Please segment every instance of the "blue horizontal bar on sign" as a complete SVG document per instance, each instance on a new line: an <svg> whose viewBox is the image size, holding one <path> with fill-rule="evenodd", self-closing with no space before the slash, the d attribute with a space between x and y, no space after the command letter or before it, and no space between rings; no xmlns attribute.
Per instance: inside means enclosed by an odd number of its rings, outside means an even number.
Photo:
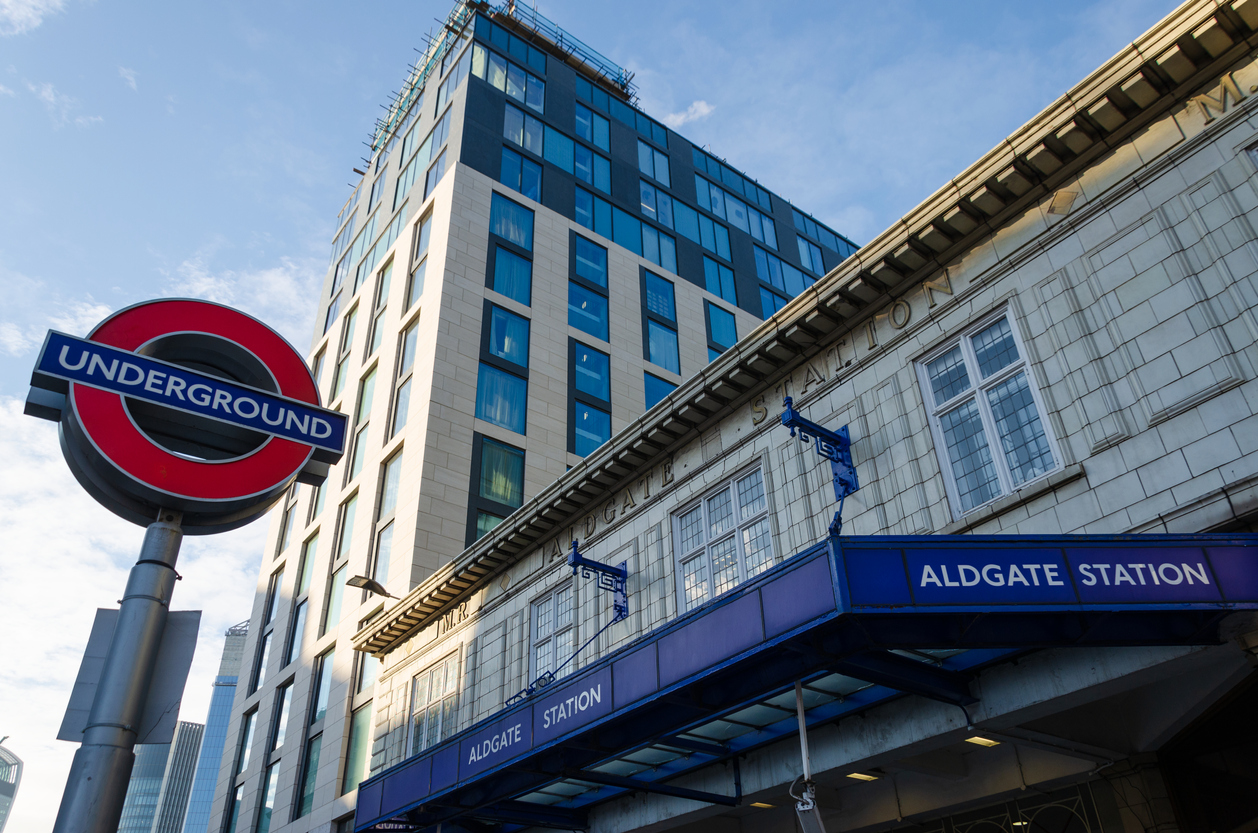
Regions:
<svg viewBox="0 0 1258 833"><path fill-rule="evenodd" d="M846 578L850 610L931 608L941 606L979 610L995 607L1084 607L1124 605L1222 605L1258 601L1258 547L1196 545L1191 536L1151 536L1141 542L1132 536L1106 539L1098 537L1029 538L1016 544L961 536L933 536L916 539L857 539L850 544L841 538L835 546Z"/></svg>
<svg viewBox="0 0 1258 833"><path fill-rule="evenodd" d="M110 346L53 331L49 333L36 367L34 383L41 387L58 387L47 377L82 384L146 401L168 408L313 446L339 455L344 451L347 417L341 413Z"/></svg>

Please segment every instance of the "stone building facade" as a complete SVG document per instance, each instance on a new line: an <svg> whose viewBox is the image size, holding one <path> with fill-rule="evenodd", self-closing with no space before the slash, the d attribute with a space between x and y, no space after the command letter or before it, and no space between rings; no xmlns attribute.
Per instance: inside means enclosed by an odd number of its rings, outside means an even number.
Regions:
<svg viewBox="0 0 1258 833"><path fill-rule="evenodd" d="M1191 0L664 399L358 632L354 647L380 658L370 772L387 774L429 747L434 708L471 738L517 694L539 698L538 670L584 646L558 676L629 655L643 640L762 575L780 572L824 539L834 507L829 467L779 423L786 395L809 420L832 429L848 425L861 489L845 501L843 536L1253 533L1258 504L1258 3ZM814 771L828 830L966 828L987 821L1011 833L1028 825L1078 830L1225 830L1258 818L1251 737L1226 731L1253 702L1253 623L1239 613L1225 623L1216 646L1064 647L1005 655L972 669L976 702L964 709L918 696L887 698L810 729ZM512 800L544 808L579 808L591 830L794 831L787 790L800 771L798 738L766 741L740 757L743 802L738 808L563 778ZM629 617L611 625L612 596L568 567L565 558L574 539L587 559L628 568ZM715 794L731 792L729 762L681 773L670 785ZM369 829L385 800L373 792L373 810L359 808L358 829ZM965 652L933 652L917 659L945 669ZM758 731L749 719L732 721L731 736Z"/></svg>

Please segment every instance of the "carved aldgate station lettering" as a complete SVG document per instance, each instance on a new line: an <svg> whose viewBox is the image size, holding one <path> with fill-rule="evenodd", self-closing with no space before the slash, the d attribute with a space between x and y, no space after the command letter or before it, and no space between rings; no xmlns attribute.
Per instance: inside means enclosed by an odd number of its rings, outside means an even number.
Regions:
<svg viewBox="0 0 1258 833"><path fill-rule="evenodd" d="M509 748L516 744L523 742L522 725L518 723L473 746L469 750L468 765L472 764L481 760L490 755L496 754Z"/></svg>
<svg viewBox="0 0 1258 833"><path fill-rule="evenodd" d="M602 683L599 683L575 695L546 710L543 714L543 728L549 728L570 719L575 715L601 703L602 697Z"/></svg>

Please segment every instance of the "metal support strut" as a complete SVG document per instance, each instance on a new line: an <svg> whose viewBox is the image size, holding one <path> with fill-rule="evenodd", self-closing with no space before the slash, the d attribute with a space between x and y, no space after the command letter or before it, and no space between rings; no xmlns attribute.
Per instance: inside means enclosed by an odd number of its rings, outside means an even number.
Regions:
<svg viewBox="0 0 1258 833"><path fill-rule="evenodd" d="M831 464L835 498L840 505L829 528L830 536L839 536L842 526L841 516L844 498L860 489L851 453L848 426L844 426L836 432L825 428L805 418L793 408L792 397L784 397L785 410L781 417L782 424L789 428L792 437L798 436L801 442L807 444L810 439L814 440L814 447L819 455L829 460Z"/></svg>
<svg viewBox="0 0 1258 833"><path fill-rule="evenodd" d="M613 592L613 618L580 646L559 666L542 674L527 687L504 702L508 707L530 696L551 683L570 662L611 626L626 619L629 614L627 587L627 561L621 563L615 567L587 559L579 552L577 540L573 540L567 561L575 577L579 572L583 578L596 578L599 588Z"/></svg>
<svg viewBox="0 0 1258 833"><path fill-rule="evenodd" d="M130 572L113 635L101 672L80 748L75 752L53 833L113 833L117 828L135 757L133 752L164 630L177 574L174 570L182 538L180 513L162 509L156 521L147 527L139 559Z"/></svg>

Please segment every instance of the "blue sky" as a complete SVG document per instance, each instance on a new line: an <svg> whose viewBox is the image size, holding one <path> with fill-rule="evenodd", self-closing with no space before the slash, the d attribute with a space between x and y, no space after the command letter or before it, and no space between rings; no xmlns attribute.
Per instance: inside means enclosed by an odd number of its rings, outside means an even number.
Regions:
<svg viewBox="0 0 1258 833"><path fill-rule="evenodd" d="M53 426L20 415L36 347L50 326L81 334L111 310L159 295L195 296L237 305L280 328L303 352L310 343L316 294L326 269L335 216L348 195L373 122L448 2L246 2L121 4L107 0L0 0L0 348L0 449L9 475L0 482L0 525L8 544L1 558L0 735L28 765L10 829L47 830L52 822L74 746L53 740L96 606L114 606L142 533L107 514L80 491L61 461ZM798 3L542 0L539 11L635 74L643 108L860 244L877 235L1173 9L1167 0L1064 0L1054 3L964 2ZM224 628L250 615L265 522L228 535L185 542L174 607L205 609L200 642L181 717L203 722Z"/></svg>

